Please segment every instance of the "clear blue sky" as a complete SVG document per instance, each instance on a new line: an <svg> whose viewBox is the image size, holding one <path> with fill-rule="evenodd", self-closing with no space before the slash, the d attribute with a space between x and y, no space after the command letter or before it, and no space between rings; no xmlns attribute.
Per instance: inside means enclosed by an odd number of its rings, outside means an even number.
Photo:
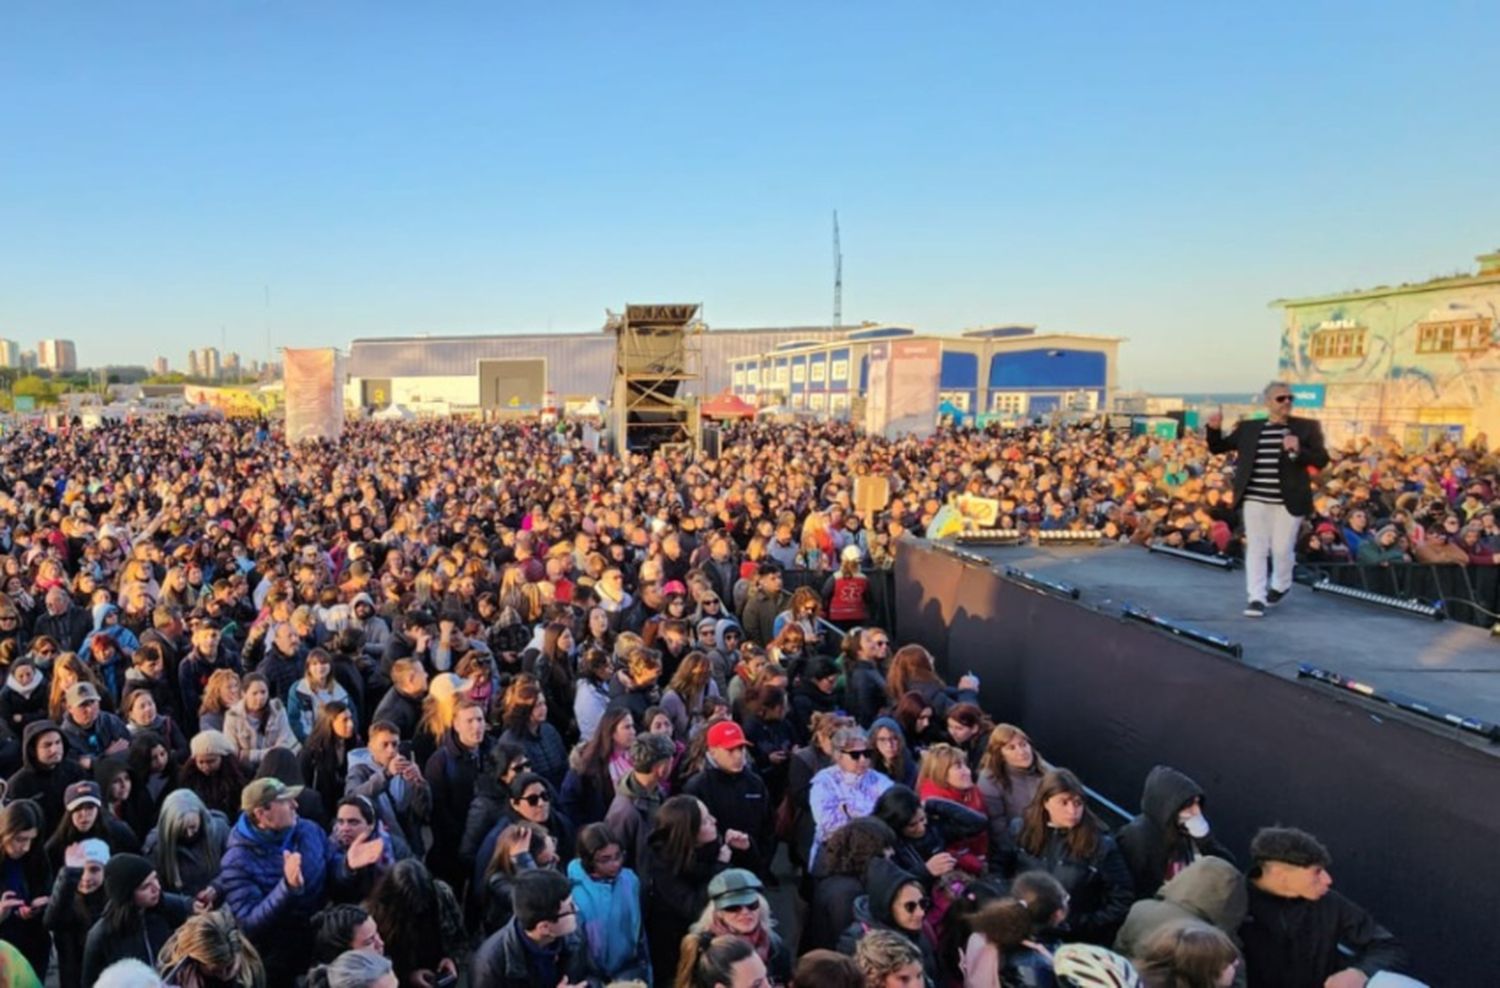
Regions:
<svg viewBox="0 0 1500 988"><path fill-rule="evenodd" d="M1278 321L1267 300L1471 269L1473 254L1500 246L1492 44L1500 17L1495 3L1400 5L701 3L69 3L11 0L0 7L0 335L30 346L47 335L75 339L82 364L147 363L159 353L182 367L188 347L220 342L253 358L278 345L346 345L354 336L593 328L624 301L702 300L710 325L813 324L831 317L831 209L844 227L844 319L904 322L940 332L998 320L1125 336L1121 384L1182 391L1257 387L1273 369Z"/></svg>

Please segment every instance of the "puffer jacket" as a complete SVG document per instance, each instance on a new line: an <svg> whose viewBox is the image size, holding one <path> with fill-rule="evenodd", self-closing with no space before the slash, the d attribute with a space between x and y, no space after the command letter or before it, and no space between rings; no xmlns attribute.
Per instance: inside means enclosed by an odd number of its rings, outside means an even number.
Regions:
<svg viewBox="0 0 1500 988"><path fill-rule="evenodd" d="M1193 838L1181 829L1176 817L1193 799L1203 799L1203 790L1196 782L1180 771L1159 764L1152 769L1145 780L1141 802L1142 812L1119 831L1118 844L1132 875L1136 897L1142 899L1155 895L1160 886L1197 859L1210 856L1234 862L1233 856L1211 833L1200 839Z"/></svg>
<svg viewBox="0 0 1500 988"><path fill-rule="evenodd" d="M291 727L299 742L305 742L315 726L318 714L326 703L339 702L355 710L348 692L336 679L332 679L330 688L319 691L310 685L307 678L303 677L291 687L287 701L287 716Z"/></svg>
<svg viewBox="0 0 1500 988"><path fill-rule="evenodd" d="M310 917L327 903L327 887L344 857L313 822L300 819L288 831L279 833L256 829L242 813L232 829L221 862L221 873L218 883L224 894L224 901L255 945L265 954L278 954L282 959L304 956L311 943ZM303 885L297 889L291 888L284 879L283 853L289 851L302 854Z"/></svg>
<svg viewBox="0 0 1500 988"><path fill-rule="evenodd" d="M573 887L573 898L577 908L579 932L588 946L588 951L605 982L630 981L652 982L652 972L641 905L639 880L634 871L625 867L614 880L606 881L588 875L579 859L568 864L567 875Z"/></svg>
<svg viewBox="0 0 1500 988"><path fill-rule="evenodd" d="M242 699L230 707L225 713L223 733L235 743L240 760L253 769L268 751L276 747L283 747L295 753L300 749L300 743L292 730L284 707L279 699L272 697L262 715L262 723L259 730L252 724Z"/></svg>
<svg viewBox="0 0 1500 988"><path fill-rule="evenodd" d="M525 730L506 730L498 740L519 745L524 750L533 772L542 775L555 790L560 788L568 766L568 750L556 728L549 723L542 723L536 733Z"/></svg>

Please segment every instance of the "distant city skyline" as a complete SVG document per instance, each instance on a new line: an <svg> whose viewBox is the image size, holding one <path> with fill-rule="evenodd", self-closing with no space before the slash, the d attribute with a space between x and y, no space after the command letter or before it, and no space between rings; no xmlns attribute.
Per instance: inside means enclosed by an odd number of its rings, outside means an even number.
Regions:
<svg viewBox="0 0 1500 988"><path fill-rule="evenodd" d="M1030 322L1045 331L1121 335L1120 387L1158 391L1234 391L1257 387L1275 371L1280 321L1269 301L1473 270L1473 256L1500 246L1500 206L1483 163L1500 150L1500 134L1476 121L1492 82L1484 59L1445 57L1500 29L1500 7L1380 5L1130 8L915 7L875 2L848 10L777 2L735 9L664 3L646 8L586 3L560 10L459 2L433 10L338 0L313 6L207 5L168 0L143 7L14 6L5 12L0 88L27 97L1 102L0 333L30 351L43 338L75 340L80 366L143 365L205 345L266 362L280 346L341 346L363 336L596 330L625 301L701 301L710 327L828 324L833 306L832 210L840 211L844 322L886 321L942 334L989 323Z"/></svg>

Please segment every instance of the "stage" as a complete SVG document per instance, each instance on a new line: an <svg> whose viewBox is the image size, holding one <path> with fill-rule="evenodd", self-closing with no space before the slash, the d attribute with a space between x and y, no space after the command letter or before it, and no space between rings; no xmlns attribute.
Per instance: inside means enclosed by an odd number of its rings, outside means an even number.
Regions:
<svg viewBox="0 0 1500 988"><path fill-rule="evenodd" d="M925 644L950 682L968 670L980 675L983 706L998 720L1023 726L1048 762L1076 770L1087 784L1129 811L1138 808L1141 782L1155 764L1170 764L1192 775L1206 790L1206 813L1243 868L1249 840L1258 827L1274 823L1302 827L1320 836L1333 853L1335 886L1369 910L1407 945L1416 962L1413 972L1435 985L1489 984L1500 965L1500 943L1488 929L1500 903L1494 853L1500 836L1500 747L1475 734L1297 676L1299 663L1307 663L1471 717L1500 722L1500 645L1481 628L1393 612L1299 587L1264 619L1244 618L1243 573L1157 555L1136 547L962 547L966 560L920 540L906 539L898 548L895 587L897 640ZM1240 645L1238 658L1121 616L1127 604ZM1079 590L1078 600L1031 588L1005 574L1006 566Z"/></svg>
<svg viewBox="0 0 1500 988"><path fill-rule="evenodd" d="M1260 619L1242 615L1246 600L1243 569L1229 570L1118 544L1096 547L1066 544L1053 546L961 546L962 550L984 557L1000 570L1010 567L1079 589L1081 605L1116 618L1128 604L1173 622L1240 644L1242 663L1296 681L1300 664L1308 663L1375 688L1492 724L1500 724L1500 641L1478 627L1453 621L1436 621L1295 585L1289 596ZM1406 718L1499 756L1500 746L1483 738L1380 703L1369 702L1370 711ZM1305 677L1301 682L1314 689L1330 689Z"/></svg>

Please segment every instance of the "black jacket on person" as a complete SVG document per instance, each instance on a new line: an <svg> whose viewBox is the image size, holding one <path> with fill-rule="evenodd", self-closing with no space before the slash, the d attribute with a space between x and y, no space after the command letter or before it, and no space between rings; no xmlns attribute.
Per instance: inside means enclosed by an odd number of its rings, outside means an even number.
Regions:
<svg viewBox="0 0 1500 988"><path fill-rule="evenodd" d="M84 639L93 629L92 617L88 611L70 602L68 608L63 614L54 616L49 612L44 612L35 622L31 631L31 638L45 635L58 642L63 651L77 652L81 646Z"/></svg>
<svg viewBox="0 0 1500 988"><path fill-rule="evenodd" d="M524 752L533 772L543 776L555 793L560 789L568 767L568 750L561 736L550 723L543 722L535 732L528 730L507 730L500 736L499 741L512 743L521 747Z"/></svg>
<svg viewBox="0 0 1500 988"><path fill-rule="evenodd" d="M486 762L489 746L483 743L476 749L464 748L450 729L435 753L427 760L424 775L431 793L432 813L430 820L434 840L427 860L434 874L448 881L457 889L461 889L468 872L462 866L458 852L463 837L469 806L473 798L477 780Z"/></svg>
<svg viewBox="0 0 1500 988"><path fill-rule="evenodd" d="M658 680L643 686L633 686L614 695L605 709L624 709L630 711L638 732L645 733L649 727L644 721L645 712L651 707L659 705L661 701L661 689Z"/></svg>
<svg viewBox="0 0 1500 988"><path fill-rule="evenodd" d="M1301 517L1309 515L1312 509L1312 494L1308 468L1322 469L1328 464L1329 458L1320 426L1315 420L1290 415L1286 422L1287 430L1298 439L1299 448L1296 454L1281 451L1278 473L1283 502L1289 513ZM1227 436L1219 428L1206 428L1206 440L1210 452L1217 454L1237 452L1237 460L1233 486L1236 504L1241 503L1254 471L1258 444L1267 420L1240 420Z"/></svg>
<svg viewBox="0 0 1500 988"><path fill-rule="evenodd" d="M60 732L59 726L49 720L40 720L27 725L22 734L22 767L9 778L6 796L9 801L25 798L32 799L41 807L44 819L43 834L51 834L64 812L63 800L66 788L74 782L89 780L92 776L66 755L59 764L49 767L41 766L36 760L36 746L40 735L49 732Z"/></svg>
<svg viewBox="0 0 1500 988"><path fill-rule="evenodd" d="M409 741L414 739L422 715L422 698L409 696L392 687L380 701L372 717L371 723L385 721L397 726L401 739Z"/></svg>
<svg viewBox="0 0 1500 988"><path fill-rule="evenodd" d="M839 874L815 878L811 903L804 923L798 948L799 956L815 949L836 949L842 935L854 920L853 903L865 895L864 882L856 876Z"/></svg>
<svg viewBox="0 0 1500 988"><path fill-rule="evenodd" d="M791 722L796 740L800 744L810 743L810 722L815 713L834 713L843 707L843 696L836 690L830 693L824 693L812 683L805 680L796 685L791 691L788 718Z"/></svg>
<svg viewBox="0 0 1500 988"><path fill-rule="evenodd" d="M1118 832L1117 842L1132 876L1136 899L1150 898L1176 873L1197 858L1207 856L1217 857L1233 863L1234 857L1211 833L1200 839L1192 838L1182 830L1177 821L1178 814L1191 800L1203 798L1203 791L1193 779L1170 767L1158 765L1151 770L1144 784L1140 814Z"/></svg>
<svg viewBox="0 0 1500 988"><path fill-rule="evenodd" d="M87 936L82 962L83 984L93 985L105 969L120 960L133 959L152 965L169 937L188 919L192 911L192 900L184 896L163 892L158 906L145 912L139 925L120 933L110 930L103 918L95 922Z"/></svg>
<svg viewBox="0 0 1500 988"><path fill-rule="evenodd" d="M1044 870L1060 882L1070 898L1070 909L1066 927L1069 940L1080 940L1106 946L1111 943L1134 900L1130 872L1113 838L1106 834L1099 834L1093 854L1086 860L1076 859L1068 849L1066 832L1049 828L1046 841L1039 854L1033 854L1021 847L1017 848L1017 871Z"/></svg>
<svg viewBox="0 0 1500 988"><path fill-rule="evenodd" d="M731 859L732 866L748 869L763 877L769 874L770 859L775 849L774 817L776 808L771 805L768 788L747 760L744 770L738 773L725 772L708 761L703 769L690 778L683 787L683 792L701 800L718 822L721 834L729 830L741 831L750 837L751 847L746 851L735 850Z"/></svg>
<svg viewBox="0 0 1500 988"><path fill-rule="evenodd" d="M862 726L868 729L888 703L886 680L874 663L855 660L848 674L845 688L846 710Z"/></svg>
<svg viewBox="0 0 1500 988"><path fill-rule="evenodd" d="M1279 897L1258 889L1252 881L1249 890L1249 915L1240 930L1244 960L1250 988L1320 988L1328 976L1352 966L1371 976L1382 970L1402 972L1406 959L1405 951L1390 932L1381 927L1364 909L1332 890L1317 900Z"/></svg>
<svg viewBox="0 0 1500 988"><path fill-rule="evenodd" d="M523 942L524 934L516 920L512 919L508 924L484 940L473 956L470 966L469 984L476 988L550 988L564 979L573 984L586 983L591 986L599 986L602 982L582 939L576 934L556 942L552 972L542 971L541 948Z"/></svg>
<svg viewBox="0 0 1500 988"><path fill-rule="evenodd" d="M887 930L904 938L920 949L923 968L929 983L936 983L938 976L937 952L926 932L914 933L899 926L895 921L892 910L897 893L916 878L882 858L874 858L867 868L865 884L869 893L855 899L853 905L853 920L838 941L838 951L853 957L860 939L871 930Z"/></svg>
<svg viewBox="0 0 1500 988"><path fill-rule="evenodd" d="M102 885L87 896L78 894L77 889L82 873L82 868L65 867L58 871L49 902L44 912L43 923L51 933L58 957L58 988L84 988L82 962L88 933L101 914L107 902L107 895Z"/></svg>
<svg viewBox="0 0 1500 988"><path fill-rule="evenodd" d="M720 842L716 841L699 846L686 868L679 870L676 863L663 858L664 831L658 830L648 839L647 850L641 871L644 921L654 970L658 975L675 970L682 939L701 915L708 903L707 887L714 876L727 867L719 861Z"/></svg>

